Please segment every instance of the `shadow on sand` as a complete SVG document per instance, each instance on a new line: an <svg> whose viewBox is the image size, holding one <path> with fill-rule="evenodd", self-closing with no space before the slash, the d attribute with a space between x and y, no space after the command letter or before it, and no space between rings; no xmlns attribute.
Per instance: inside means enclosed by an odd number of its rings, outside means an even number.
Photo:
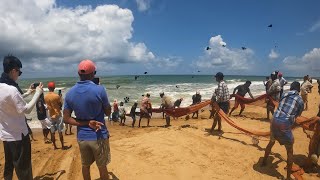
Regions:
<svg viewBox="0 0 320 180"><path fill-rule="evenodd" d="M52 180L56 179L54 180L59 180L60 177L65 173L67 172L64 170L60 170L54 173L47 173L43 175L39 176L37 176L33 179L36 180ZM55 177L57 174L58 176L55 178Z"/></svg>

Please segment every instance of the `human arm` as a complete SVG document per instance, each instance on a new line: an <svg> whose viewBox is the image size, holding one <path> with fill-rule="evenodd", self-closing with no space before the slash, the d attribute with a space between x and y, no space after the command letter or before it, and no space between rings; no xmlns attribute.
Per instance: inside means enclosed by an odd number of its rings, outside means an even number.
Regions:
<svg viewBox="0 0 320 180"><path fill-rule="evenodd" d="M35 91L36 90L32 88L33 86L33 85L32 83L29 87L29 89L27 90L28 91L23 94L22 95L23 98L26 98L27 97Z"/></svg>
<svg viewBox="0 0 320 180"><path fill-rule="evenodd" d="M40 96L43 92L42 86L43 87L42 83L39 83L41 84L37 87L36 92L33 97L29 103L26 103L23 99L22 95L19 94L21 93L17 93L13 98L13 99L17 112L20 113L30 114L32 110L36 104Z"/></svg>
<svg viewBox="0 0 320 180"><path fill-rule="evenodd" d="M239 87L238 85L235 89L234 87L233 93L234 95L236 91L237 91Z"/></svg>
<svg viewBox="0 0 320 180"><path fill-rule="evenodd" d="M100 127L104 125L104 124L100 122L95 120L83 121L79 121L75 119L72 116L71 118L72 111L69 109L64 109L63 112L63 119L65 123L76 126L84 126L88 125L88 126L96 131L100 130L102 128Z"/></svg>
<svg viewBox="0 0 320 180"><path fill-rule="evenodd" d="M251 89L248 89L248 93L251 98L254 99L254 98L250 90Z"/></svg>

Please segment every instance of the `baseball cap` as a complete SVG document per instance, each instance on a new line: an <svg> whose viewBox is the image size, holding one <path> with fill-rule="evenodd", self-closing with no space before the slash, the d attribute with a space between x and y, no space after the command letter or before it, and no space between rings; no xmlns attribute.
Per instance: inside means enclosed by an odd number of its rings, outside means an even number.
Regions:
<svg viewBox="0 0 320 180"><path fill-rule="evenodd" d="M90 74L94 72L95 72L96 68L95 64L90 60L86 59L87 60L83 60L79 63L78 68L78 73L81 74Z"/></svg>
<svg viewBox="0 0 320 180"><path fill-rule="evenodd" d="M47 84L48 88L55 88L55 83L54 82L50 82Z"/></svg>
<svg viewBox="0 0 320 180"><path fill-rule="evenodd" d="M224 77L224 76L222 72L217 72L219 73L216 73L215 77Z"/></svg>

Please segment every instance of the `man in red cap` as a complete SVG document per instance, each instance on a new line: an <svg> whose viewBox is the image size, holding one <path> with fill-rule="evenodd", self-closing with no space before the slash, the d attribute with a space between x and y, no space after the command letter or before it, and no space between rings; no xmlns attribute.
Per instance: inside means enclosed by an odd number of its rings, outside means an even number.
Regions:
<svg viewBox="0 0 320 180"><path fill-rule="evenodd" d="M99 170L101 180L109 179L108 178L107 164L110 163L110 158L109 133L105 124L104 115L110 116L111 108L105 88L92 82L94 78L96 70L95 64L90 60L82 60L78 66L78 74L81 80L69 90L65 97L64 109L63 113L65 123L77 126L77 136L81 157L83 178L87 180L91 179L90 172L90 167L95 160ZM71 117L73 110L76 118Z"/></svg>
<svg viewBox="0 0 320 180"><path fill-rule="evenodd" d="M58 149L57 148L55 140L55 131L58 131L60 140L62 147L63 151L64 150L68 148L65 146L64 147L63 132L63 120L61 111L62 107L62 102L60 97L58 94L54 93L55 87L55 83L53 82L49 82L48 85L49 93L45 95L44 99L48 109L51 120L51 129L50 127L51 133L51 140L54 146L54 149Z"/></svg>

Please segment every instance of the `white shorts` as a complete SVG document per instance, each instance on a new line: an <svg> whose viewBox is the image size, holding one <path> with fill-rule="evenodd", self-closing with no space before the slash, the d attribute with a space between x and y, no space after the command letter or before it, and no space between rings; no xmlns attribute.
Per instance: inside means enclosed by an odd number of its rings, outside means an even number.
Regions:
<svg viewBox="0 0 320 180"><path fill-rule="evenodd" d="M43 120L40 120L42 128L43 129L50 129L51 127L51 121L47 118Z"/></svg>
<svg viewBox="0 0 320 180"><path fill-rule="evenodd" d="M51 132L54 133L55 131L62 132L64 128L63 118L60 116L55 119L52 119L51 122Z"/></svg>

